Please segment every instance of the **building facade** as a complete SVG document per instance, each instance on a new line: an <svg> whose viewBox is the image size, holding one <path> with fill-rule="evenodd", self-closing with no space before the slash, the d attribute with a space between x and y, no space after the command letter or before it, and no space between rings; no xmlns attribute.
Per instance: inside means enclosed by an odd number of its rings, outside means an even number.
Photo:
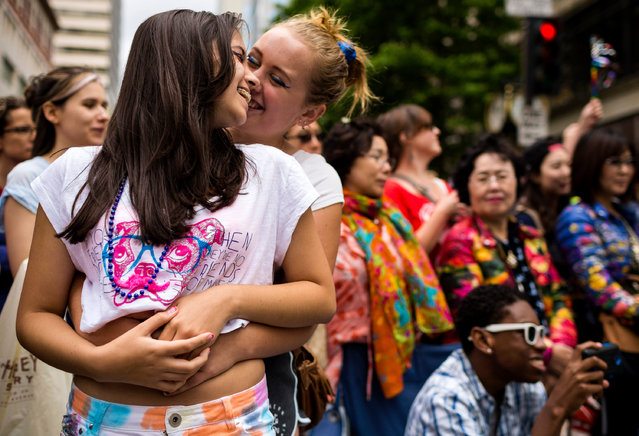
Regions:
<svg viewBox="0 0 639 436"><path fill-rule="evenodd" d="M120 20L120 0L50 0L51 6L57 16L60 29L55 35L53 41L54 48L52 61L55 66L72 66L77 65L90 67L98 73L107 89L111 101L115 101L118 89L118 56Z"/></svg>
<svg viewBox="0 0 639 436"><path fill-rule="evenodd" d="M278 10L278 4L287 4L288 0L219 0L216 10L220 12L227 11L232 11L242 13L243 19L247 22L249 30L249 34L245 40L250 47L256 40L271 24Z"/></svg>
<svg viewBox="0 0 639 436"><path fill-rule="evenodd" d="M0 2L0 33L2 40L0 47L0 96L11 95L21 95L30 77L45 72L52 67L52 43L53 35L58 26L55 16L46 0L5 0Z"/></svg>

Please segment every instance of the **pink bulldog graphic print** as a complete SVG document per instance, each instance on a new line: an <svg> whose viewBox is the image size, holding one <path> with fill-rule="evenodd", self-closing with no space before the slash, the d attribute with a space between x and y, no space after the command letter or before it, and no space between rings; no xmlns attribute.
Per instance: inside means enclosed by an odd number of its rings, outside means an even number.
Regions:
<svg viewBox="0 0 639 436"><path fill-rule="evenodd" d="M214 245L222 245L224 238L224 227L216 218L207 218L192 225L188 233L182 237L174 240L166 247L149 245L143 242L139 232L139 222L133 221L116 223L113 238L112 270L113 282L119 289L113 289L113 303L116 308L146 299L160 303L167 308L182 294L189 279L203 259L208 256ZM109 258L108 245L105 244L102 251L102 264L105 275L109 275Z"/></svg>

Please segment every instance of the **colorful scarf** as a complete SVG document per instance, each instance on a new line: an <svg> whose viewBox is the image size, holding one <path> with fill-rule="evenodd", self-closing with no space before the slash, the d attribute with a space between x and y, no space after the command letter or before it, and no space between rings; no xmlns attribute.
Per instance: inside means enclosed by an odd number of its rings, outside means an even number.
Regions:
<svg viewBox="0 0 639 436"><path fill-rule="evenodd" d="M436 276L428 258L415 238L410 225L398 210L386 207L380 199L374 199L344 190L345 201L341 221L348 226L365 254L369 283L370 297L371 331L375 369L385 397L390 399L403 391L403 373L410 364L415 343L415 326L426 335L450 331L453 327L452 317ZM382 237L382 229L386 231L392 240L393 250Z"/></svg>

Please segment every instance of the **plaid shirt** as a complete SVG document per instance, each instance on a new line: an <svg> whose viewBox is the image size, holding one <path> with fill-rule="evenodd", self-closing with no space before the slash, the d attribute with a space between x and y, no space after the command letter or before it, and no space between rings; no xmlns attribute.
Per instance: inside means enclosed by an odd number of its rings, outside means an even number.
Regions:
<svg viewBox="0 0 639 436"><path fill-rule="evenodd" d="M463 350L459 349L453 352L448 358L431 376L423 386L412 405L404 436L438 435L481 436L489 435L506 436L529 435L536 417L546 402L546 393L542 383L509 383L506 387L499 422L496 424L496 401L485 389L477 376Z"/></svg>

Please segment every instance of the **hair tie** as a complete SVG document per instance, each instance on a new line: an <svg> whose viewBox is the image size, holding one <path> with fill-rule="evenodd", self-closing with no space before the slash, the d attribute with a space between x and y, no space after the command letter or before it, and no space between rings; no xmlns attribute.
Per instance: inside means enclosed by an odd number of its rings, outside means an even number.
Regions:
<svg viewBox="0 0 639 436"><path fill-rule="evenodd" d="M338 45L340 49L344 55L348 64L349 64L354 60L356 59L356 52L352 45L347 42L343 41L338 41Z"/></svg>

